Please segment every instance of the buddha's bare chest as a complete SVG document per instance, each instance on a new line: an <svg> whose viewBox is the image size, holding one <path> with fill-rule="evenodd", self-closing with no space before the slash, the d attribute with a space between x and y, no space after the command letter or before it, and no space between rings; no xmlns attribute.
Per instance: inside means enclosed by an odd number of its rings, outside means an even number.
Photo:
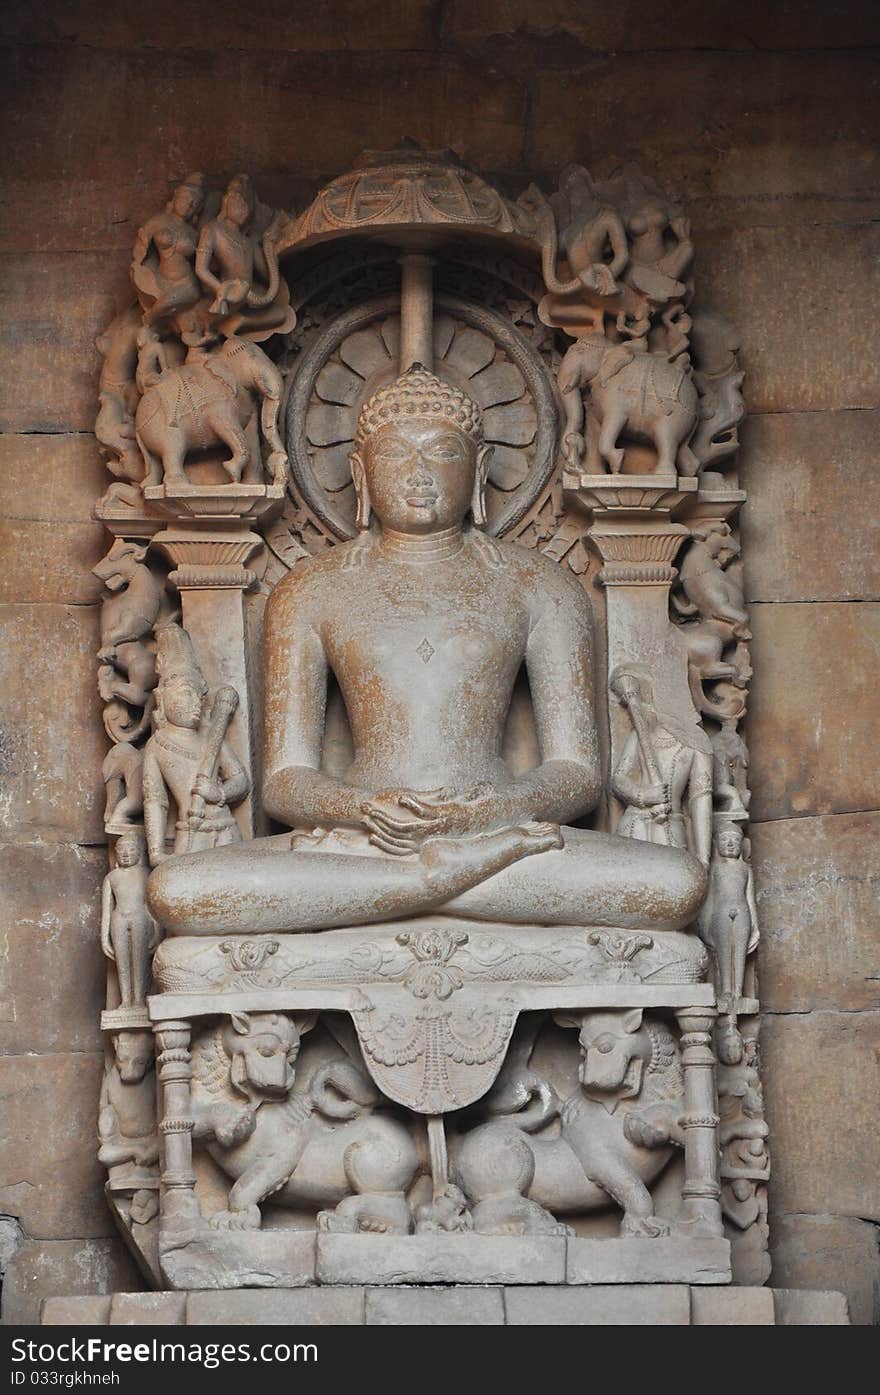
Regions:
<svg viewBox="0 0 880 1395"><path fill-rule="evenodd" d="M448 587L443 596L368 581L356 594L350 593L323 627L324 650L337 677L344 686L370 680L405 692L456 690L476 684L492 685L512 680L524 659L528 628L527 611L514 597L495 597L491 602L467 585Z"/></svg>

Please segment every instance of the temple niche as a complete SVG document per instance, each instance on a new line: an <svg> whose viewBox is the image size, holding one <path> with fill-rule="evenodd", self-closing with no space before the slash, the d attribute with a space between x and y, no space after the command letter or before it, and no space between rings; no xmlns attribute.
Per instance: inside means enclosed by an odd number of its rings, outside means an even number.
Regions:
<svg viewBox="0 0 880 1395"><path fill-rule="evenodd" d="M633 165L599 182L581 165L562 170L555 194L531 186L512 202L449 153L405 148L366 155L297 214L267 208L244 173L220 192L192 173L143 224L132 252L132 303L105 331L97 434L112 480L94 510L110 534L97 574L107 590L96 674L110 747L103 767L110 856L100 933L108 967L99 1145L110 1206L151 1287L177 1290L342 1284L764 1284L767 1279L767 1131L762 1108L754 953L760 931L750 868L748 753L741 731L751 674L739 539L738 427L744 412L735 328L699 299L699 263L685 211Z"/></svg>

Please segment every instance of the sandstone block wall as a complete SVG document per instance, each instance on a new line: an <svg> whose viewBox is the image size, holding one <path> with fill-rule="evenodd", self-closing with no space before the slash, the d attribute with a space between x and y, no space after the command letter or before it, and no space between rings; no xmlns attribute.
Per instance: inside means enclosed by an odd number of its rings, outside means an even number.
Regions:
<svg viewBox="0 0 880 1395"><path fill-rule="evenodd" d="M744 518L756 672L749 729L753 763L754 854L763 927L761 958L766 1092L773 1147L772 1242L776 1286L845 1290L856 1322L877 1320L879 1188L875 1137L880 1030L877 870L880 800L875 697L880 627L878 404L880 221L880 11L860 0L760 3L558 0L156 0L151 4L9 0L3 8L3 215L0 219L0 609L4 619L0 826L4 892L0 933L0 1215L0 1255L10 1255L4 1298L7 1321L33 1320L45 1295L136 1290L138 1275L112 1228L92 1152L101 1049L97 1024L102 968L97 932L102 856L100 761L105 745L94 684L98 589L88 570L102 553L102 532L88 514L103 475L92 435L99 361L93 338L127 299L126 261L138 223L163 204L170 178L201 168L214 184L245 168L268 203L298 209L324 179L348 167L363 146L385 149L407 134L430 147L450 146L514 195L532 178L552 189L559 167L576 159L600 172L635 158L685 202L694 226L702 300L731 315L741 332L750 412L741 460L750 499Z"/></svg>

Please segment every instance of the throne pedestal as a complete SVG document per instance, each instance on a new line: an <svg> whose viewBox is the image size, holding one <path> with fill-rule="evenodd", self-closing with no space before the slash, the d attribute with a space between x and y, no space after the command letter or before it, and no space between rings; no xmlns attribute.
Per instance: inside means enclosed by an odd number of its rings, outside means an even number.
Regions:
<svg viewBox="0 0 880 1395"><path fill-rule="evenodd" d="M717 1283L730 1282L729 1242L722 1238L713 1052L714 990L704 979L707 958L700 940L688 934L489 925L431 917L395 924L314 934L165 940L157 955L154 972L161 990L149 1000L163 1100L159 1126L163 1141L159 1254L163 1280L172 1288L298 1287L303 1285ZM456 1175L456 1146L469 1128L479 1126L483 1102L502 1068L520 1014L619 1012L628 1008L667 1018L680 1031L683 1159L680 1208L665 1236L593 1239L561 1234L482 1234L435 1224L418 1234L340 1233L321 1224L303 1231L264 1220L260 1230L216 1230L199 1192L193 1162L193 1131L205 1101L205 1032L218 1022L257 1020L256 1014L331 1015L346 1026L336 1034L349 1053L356 1051L386 1102L398 1105L436 1194ZM307 1080L286 1098L306 1099ZM252 1098L258 1110L287 1108ZM217 1061L213 1084L227 1088ZM249 1082L238 1078L244 1101ZM194 1056L197 1099L192 1092Z"/></svg>

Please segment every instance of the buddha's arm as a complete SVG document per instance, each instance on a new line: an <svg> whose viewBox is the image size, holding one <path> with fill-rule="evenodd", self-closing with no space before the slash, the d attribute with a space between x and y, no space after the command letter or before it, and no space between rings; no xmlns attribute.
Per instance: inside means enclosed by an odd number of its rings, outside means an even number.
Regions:
<svg viewBox="0 0 880 1395"><path fill-rule="evenodd" d="M702 752L695 752L692 763L688 791L689 810L693 840L693 852L706 867L710 864L712 843L712 756Z"/></svg>
<svg viewBox="0 0 880 1395"><path fill-rule="evenodd" d="M325 713L328 667L321 637L310 620L308 603L297 586L283 583L274 591L265 611L265 697L263 798L265 810L274 818L289 825L362 826L361 806L371 794L320 772Z"/></svg>
<svg viewBox="0 0 880 1395"><path fill-rule="evenodd" d="M526 662L542 763L516 780L504 797L512 802L512 818L525 817L565 824L588 813L595 805L601 789L597 739L592 690L592 624L588 601L577 582L561 573L549 582L550 592L534 615L526 653Z"/></svg>

